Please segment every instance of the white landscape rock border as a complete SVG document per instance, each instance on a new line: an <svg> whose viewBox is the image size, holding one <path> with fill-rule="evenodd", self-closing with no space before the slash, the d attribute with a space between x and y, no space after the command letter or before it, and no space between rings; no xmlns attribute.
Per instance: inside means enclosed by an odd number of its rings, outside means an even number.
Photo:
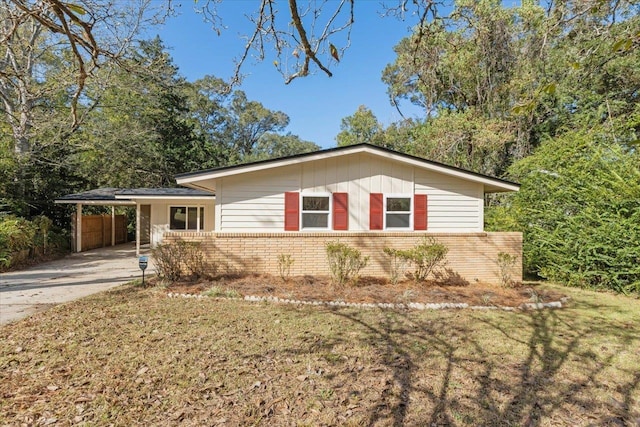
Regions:
<svg viewBox="0 0 640 427"><path fill-rule="evenodd" d="M172 293L167 293L167 298L189 298L194 299L213 298L217 300L233 300L253 302L268 302L282 304L289 304L319 306L340 307L367 308L396 309L431 310L450 309L494 310L512 311L518 310L536 310L550 308L562 308L564 303L568 302L568 297L563 298L559 301L547 302L524 303L517 307L501 306L473 306L466 303L406 303L353 303L341 301L306 301L280 298L271 296L265 297L248 295L241 298L210 297L200 294Z"/></svg>

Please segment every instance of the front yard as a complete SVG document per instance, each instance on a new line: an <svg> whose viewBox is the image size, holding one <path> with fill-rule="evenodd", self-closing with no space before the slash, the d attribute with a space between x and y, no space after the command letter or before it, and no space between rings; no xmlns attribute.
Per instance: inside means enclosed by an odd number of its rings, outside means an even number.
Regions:
<svg viewBox="0 0 640 427"><path fill-rule="evenodd" d="M640 420L640 300L620 296L547 286L547 290L569 295L572 301L563 309L518 312L458 310L413 311L270 304L208 298L167 298L166 290L129 286L64 305L0 329L0 425L318 425L376 426L431 425L637 425Z"/></svg>

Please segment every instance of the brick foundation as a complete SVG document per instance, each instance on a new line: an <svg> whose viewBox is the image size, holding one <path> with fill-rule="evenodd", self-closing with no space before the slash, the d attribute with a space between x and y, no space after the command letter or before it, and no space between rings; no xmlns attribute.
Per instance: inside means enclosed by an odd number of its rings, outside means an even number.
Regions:
<svg viewBox="0 0 640 427"><path fill-rule="evenodd" d="M243 272L278 274L278 255L283 254L290 254L294 261L291 270L291 275L328 275L329 271L325 249L325 242L337 240L359 249L365 255L370 257L369 264L360 274L364 276L389 276L389 257L382 252L385 247L400 249L408 249L419 243L423 236L429 236L446 245L449 249L445 271L440 272L443 277L451 281L472 283L476 281L495 283L499 283L498 253L504 252L518 256L512 272L512 280L522 281L522 234L511 232L487 233L389 233L385 232L303 233L299 232L283 233L225 233L167 232L164 237L164 243L181 240L200 242L208 260L215 262L228 271L245 271Z"/></svg>

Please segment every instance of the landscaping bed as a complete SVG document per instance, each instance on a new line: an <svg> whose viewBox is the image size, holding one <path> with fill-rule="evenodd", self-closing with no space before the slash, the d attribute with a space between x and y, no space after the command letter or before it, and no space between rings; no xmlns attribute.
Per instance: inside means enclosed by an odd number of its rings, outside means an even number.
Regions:
<svg viewBox="0 0 640 427"><path fill-rule="evenodd" d="M567 295L557 291L542 288L535 283L529 283L508 287L478 282L466 285L446 285L432 281L416 283L410 280L402 281L396 284L390 284L385 278L366 277L360 278L357 283L340 286L334 285L329 277L315 276L292 277L286 280L273 276L272 275L225 276L212 280L203 280L195 282L185 281L174 283L166 287L167 294L204 294L210 296L226 296L243 297L247 296L272 297L283 300L328 302L335 301L350 303L381 303L404 304L415 303L424 304L441 303L464 304L475 306L518 307L530 303L545 303L563 300ZM149 284L156 284L155 278Z"/></svg>

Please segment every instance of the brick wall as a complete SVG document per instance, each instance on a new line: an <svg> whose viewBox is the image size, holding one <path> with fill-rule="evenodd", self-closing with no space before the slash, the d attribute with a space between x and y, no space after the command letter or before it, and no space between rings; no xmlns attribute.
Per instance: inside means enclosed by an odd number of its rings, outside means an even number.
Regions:
<svg viewBox="0 0 640 427"><path fill-rule="evenodd" d="M369 265L360 273L364 276L389 276L389 258L383 252L384 248L408 249L419 243L423 236L429 236L444 244L449 248L445 270L440 272L447 280L457 282L499 282L498 253L503 252L517 255L517 261L513 271L512 278L517 281L522 281L522 234L513 232L489 233L390 233L386 232L302 233L225 233L167 232L163 241L167 243L181 239L200 242L209 260L216 262L228 271L239 271L278 274L278 254L290 254L294 261L291 270L291 275L328 275L329 271L325 249L325 242L336 240L357 248L370 257Z"/></svg>

